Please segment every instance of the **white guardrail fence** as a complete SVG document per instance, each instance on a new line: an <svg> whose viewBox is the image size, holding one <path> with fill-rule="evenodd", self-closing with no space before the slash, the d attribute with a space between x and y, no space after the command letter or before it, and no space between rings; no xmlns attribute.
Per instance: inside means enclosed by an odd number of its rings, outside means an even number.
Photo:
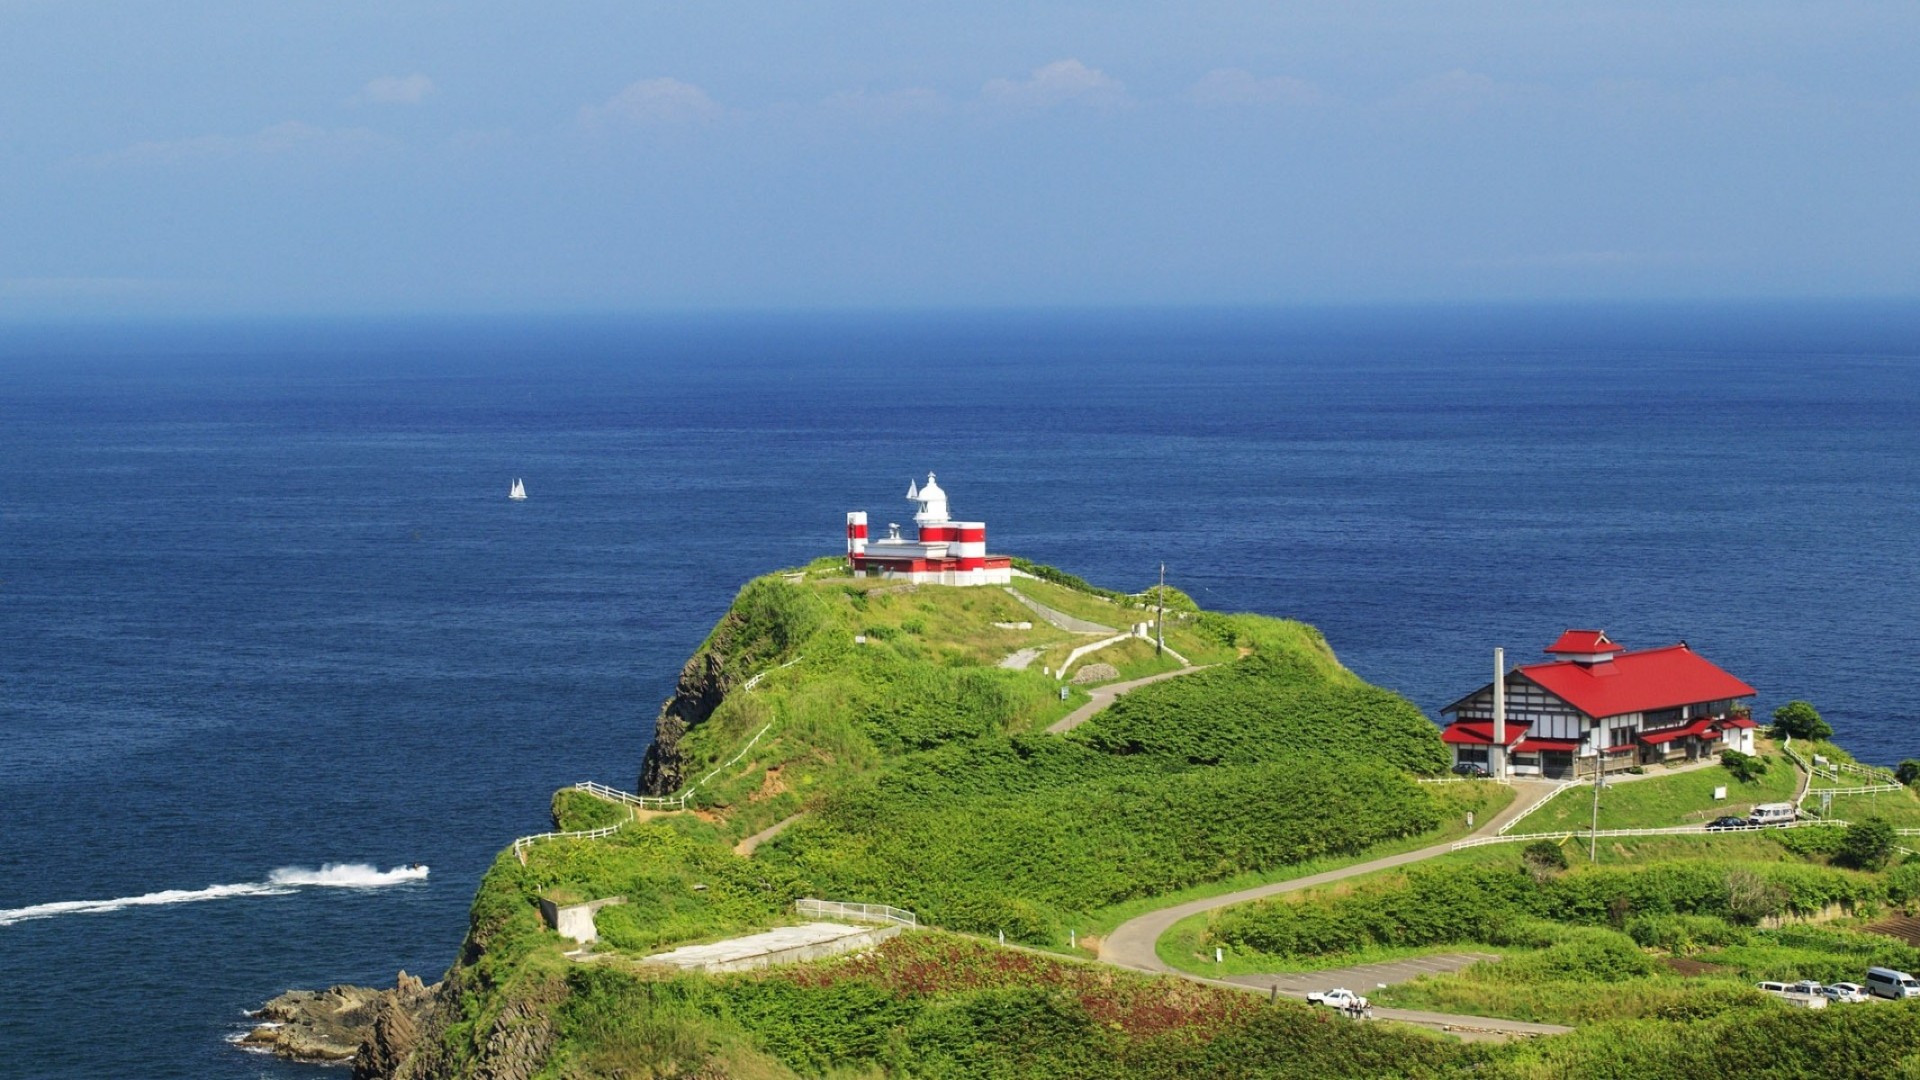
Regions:
<svg viewBox="0 0 1920 1080"><path fill-rule="evenodd" d="M1452 844L1450 850L1456 851L1495 844L1594 837L1604 838L1671 835L1702 835L1713 836L1745 833L1767 829L1818 827L1843 827L1850 824L1846 821L1817 819L1738 829L1709 830L1703 825L1629 829L1591 830L1568 830L1548 833L1508 834L1462 840Z"/></svg>
<svg viewBox="0 0 1920 1080"><path fill-rule="evenodd" d="M695 790L720 772L741 760L772 726L770 722L763 727L730 759L675 796L646 796L630 793L591 781L585 781L572 785L571 789L585 792L608 801L647 811L683 811ZM522 864L526 864L526 851L536 843L553 840L574 839L597 839L615 833L632 821L631 816L628 821L590 830L548 832L517 838L512 845L513 852ZM767 675L796 665L804 657L797 658L751 677L742 685L739 692L751 692Z"/></svg>
<svg viewBox="0 0 1920 1080"><path fill-rule="evenodd" d="M803 898L795 901L796 914L812 917L838 918L854 921L893 924L916 929L919 925L914 912L885 905L840 902L808 898Z"/></svg>

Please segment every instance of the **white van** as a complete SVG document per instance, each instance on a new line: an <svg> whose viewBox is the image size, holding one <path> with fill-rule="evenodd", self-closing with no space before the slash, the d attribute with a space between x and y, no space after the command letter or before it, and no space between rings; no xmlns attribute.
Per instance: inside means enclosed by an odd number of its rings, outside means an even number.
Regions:
<svg viewBox="0 0 1920 1080"><path fill-rule="evenodd" d="M1794 803L1786 802L1758 804L1754 806L1748 816L1748 823L1757 826L1764 826L1790 823L1797 819L1797 809Z"/></svg>
<svg viewBox="0 0 1920 1080"><path fill-rule="evenodd" d="M1865 984L1868 992L1874 996L1892 999L1920 997L1920 980L1916 980L1912 975L1892 969L1875 967L1868 969Z"/></svg>

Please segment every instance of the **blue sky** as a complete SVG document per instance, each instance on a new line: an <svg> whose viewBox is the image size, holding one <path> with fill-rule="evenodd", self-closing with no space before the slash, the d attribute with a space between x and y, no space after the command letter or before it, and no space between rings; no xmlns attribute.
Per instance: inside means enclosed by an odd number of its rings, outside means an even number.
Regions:
<svg viewBox="0 0 1920 1080"><path fill-rule="evenodd" d="M83 0L0 0L0 318L79 314L227 314L1364 302L1920 295L1920 4L1902 3L1222 3L1051 5L971 3L88 3Z"/></svg>

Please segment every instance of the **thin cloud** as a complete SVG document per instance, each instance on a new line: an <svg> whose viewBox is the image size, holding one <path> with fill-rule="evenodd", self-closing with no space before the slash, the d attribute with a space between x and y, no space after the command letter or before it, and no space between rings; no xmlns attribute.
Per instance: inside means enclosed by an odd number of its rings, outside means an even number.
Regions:
<svg viewBox="0 0 1920 1080"><path fill-rule="evenodd" d="M142 141L89 160L98 165L166 164L199 161L309 157L347 159L394 147L396 142L367 128L325 128L299 121L286 121L243 136L209 134L180 139Z"/></svg>
<svg viewBox="0 0 1920 1080"><path fill-rule="evenodd" d="M680 126L709 122L722 116L725 110L698 86L668 77L639 80L630 84L602 104L582 106L576 119L581 128L592 131L605 129Z"/></svg>
<svg viewBox="0 0 1920 1080"><path fill-rule="evenodd" d="M1033 108L1046 108L1071 103L1103 108L1126 104L1127 97L1122 83L1096 68L1089 67L1077 59L1068 58L1053 62L1036 69L1025 80L993 79L984 84L981 95L988 101L1000 105Z"/></svg>
<svg viewBox="0 0 1920 1080"><path fill-rule="evenodd" d="M368 81L352 101L358 104L417 105L437 91L437 87L431 78L423 74L416 73L404 76L381 76Z"/></svg>
<svg viewBox="0 0 1920 1080"><path fill-rule="evenodd" d="M1187 90L1187 97L1195 103L1214 107L1311 105L1320 102L1324 96L1316 85L1308 81L1288 76L1258 77L1243 69L1227 68L1210 71Z"/></svg>

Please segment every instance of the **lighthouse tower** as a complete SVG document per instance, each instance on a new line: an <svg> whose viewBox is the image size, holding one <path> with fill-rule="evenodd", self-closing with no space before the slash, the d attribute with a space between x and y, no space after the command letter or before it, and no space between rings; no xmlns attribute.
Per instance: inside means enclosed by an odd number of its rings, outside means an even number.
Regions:
<svg viewBox="0 0 1920 1080"><path fill-rule="evenodd" d="M898 578L918 583L964 586L1008 583L1012 577L1009 557L989 555L986 550L986 523L951 521L946 491L938 484L935 474L929 473L924 484L911 482L906 497L915 507L913 518L918 537L912 542L901 537L897 526L890 526L887 537L869 542L867 535L867 514L861 510L847 514L847 555L855 576Z"/></svg>

